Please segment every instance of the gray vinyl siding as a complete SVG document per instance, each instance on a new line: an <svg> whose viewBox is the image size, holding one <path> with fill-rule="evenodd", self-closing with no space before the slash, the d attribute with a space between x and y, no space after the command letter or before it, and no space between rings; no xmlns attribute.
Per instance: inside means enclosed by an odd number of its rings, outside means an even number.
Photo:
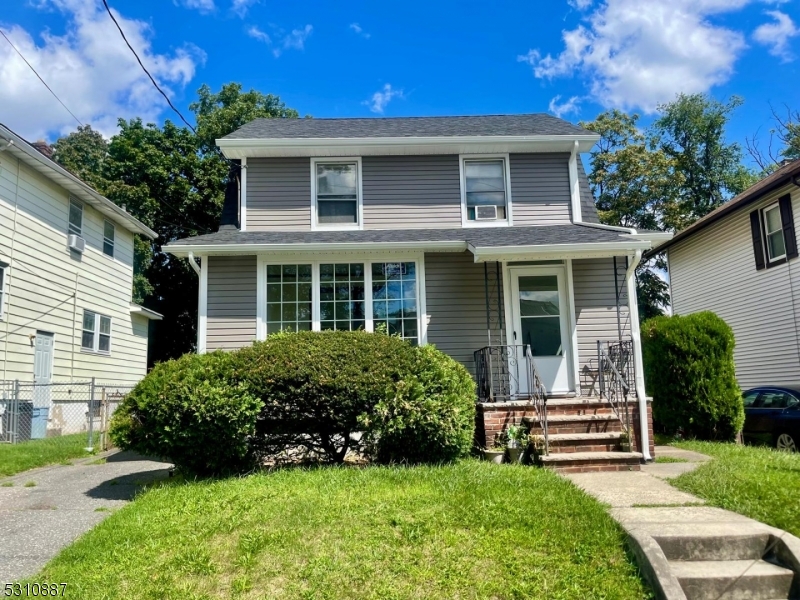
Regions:
<svg viewBox="0 0 800 600"><path fill-rule="evenodd" d="M247 229L251 231L274 230L311 230L311 182L310 159L306 157L287 157L285 158L253 158L248 160L247 171L247 196L246 201Z"/></svg>
<svg viewBox="0 0 800 600"><path fill-rule="evenodd" d="M461 227L461 209L459 157L455 155L415 155L411 156L366 156L362 158L362 180L364 225L366 229L414 228L436 228Z"/></svg>
<svg viewBox="0 0 800 600"><path fill-rule="evenodd" d="M427 341L466 366L474 377L473 353L488 344L483 264L475 263L472 254L465 253L429 253L425 255L426 308L429 318ZM494 343L499 343L499 338L493 338Z"/></svg>
<svg viewBox="0 0 800 600"><path fill-rule="evenodd" d="M256 337L257 311L257 262L255 256L212 257L208 258L207 336L205 345L209 351L220 349L234 349L252 344Z"/></svg>
<svg viewBox="0 0 800 600"><path fill-rule="evenodd" d="M788 186L755 204L737 211L668 249L674 314L684 315L706 310L713 311L732 327L736 342L734 354L739 385L744 389L761 385L800 385L800 367L796 311L792 308L800 299L800 259L794 259L777 267L756 271L749 217L749 213L777 201L780 196L791 192L795 228L799 235L800 193L796 188Z"/></svg>
<svg viewBox="0 0 800 600"><path fill-rule="evenodd" d="M569 153L538 153L536 154L510 154L511 195L512 199L513 221L515 226L534 225L564 224L570 222L570 208Z"/></svg>
<svg viewBox="0 0 800 600"><path fill-rule="evenodd" d="M624 338L630 339L630 325L627 295L624 286L624 278L626 266L624 257L617 257L617 280L622 288L619 302L621 307L618 318L613 258L572 260L573 289L578 348L578 360L581 390L585 394L596 393L597 341L611 341L619 339L620 323Z"/></svg>

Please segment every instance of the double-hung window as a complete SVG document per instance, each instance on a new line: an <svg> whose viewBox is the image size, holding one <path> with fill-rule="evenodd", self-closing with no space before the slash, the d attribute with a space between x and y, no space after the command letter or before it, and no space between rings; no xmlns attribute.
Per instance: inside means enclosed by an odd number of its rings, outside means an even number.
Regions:
<svg viewBox="0 0 800 600"><path fill-rule="evenodd" d="M82 235L83 204L71 197L70 196L69 209L69 214L68 233L80 236Z"/></svg>
<svg viewBox="0 0 800 600"><path fill-rule="evenodd" d="M0 320L4 319L5 297L7 292L6 273L7 275L8 266L6 263L0 262Z"/></svg>
<svg viewBox="0 0 800 600"><path fill-rule="evenodd" d="M773 267L781 264L798 256L798 251L791 200L788 194L783 196L776 202L750 212L750 219L752 240L756 266L757 270Z"/></svg>
<svg viewBox="0 0 800 600"><path fill-rule="evenodd" d="M102 353L110 354L111 342L111 318L89 310L84 310L83 317L81 346L83 350Z"/></svg>
<svg viewBox="0 0 800 600"><path fill-rule="evenodd" d="M335 228L351 228L360 226L360 195L359 174L360 160L312 160L313 173L314 203L315 208L314 221L317 226Z"/></svg>
<svg viewBox="0 0 800 600"><path fill-rule="evenodd" d="M380 331L401 337L413 344L418 344L420 339L420 299L417 262L412 260L394 262L372 261L349 262L341 261L322 261L305 264L284 264L266 265L266 310L262 312L265 328L261 335L268 335L287 330L338 330L353 331L357 330Z"/></svg>
<svg viewBox="0 0 800 600"><path fill-rule="evenodd" d="M467 224L494 224L507 223L509 215L509 204L507 159L504 157L490 158L462 158L462 169L463 179L462 184L463 214Z"/></svg>
<svg viewBox="0 0 800 600"><path fill-rule="evenodd" d="M770 262L776 261L786 257L786 247L779 205L775 204L767 208L763 209L763 219L765 234L765 244L767 252L767 257Z"/></svg>
<svg viewBox="0 0 800 600"><path fill-rule="evenodd" d="M113 258L114 256L115 232L115 228L114 224L107 220L104 220L104 230L103 253Z"/></svg>

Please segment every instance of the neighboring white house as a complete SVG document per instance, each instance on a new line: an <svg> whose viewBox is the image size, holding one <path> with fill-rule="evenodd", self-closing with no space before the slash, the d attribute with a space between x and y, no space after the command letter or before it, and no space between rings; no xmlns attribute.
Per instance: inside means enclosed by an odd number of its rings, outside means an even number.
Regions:
<svg viewBox="0 0 800 600"><path fill-rule="evenodd" d="M29 382L84 381L94 377L100 381L117 384L134 384L146 374L148 322L162 316L131 303L134 233L154 239L155 233L124 210L105 198L4 126L0 124L0 380L17 380Z"/></svg>
<svg viewBox="0 0 800 600"><path fill-rule="evenodd" d="M735 337L735 358L737 378L742 389L765 385L800 385L800 267L796 234L800 212L800 159L782 166L775 172L651 251L650 256L666 250L669 264L673 314L682 315L708 310L716 313L732 327Z"/></svg>

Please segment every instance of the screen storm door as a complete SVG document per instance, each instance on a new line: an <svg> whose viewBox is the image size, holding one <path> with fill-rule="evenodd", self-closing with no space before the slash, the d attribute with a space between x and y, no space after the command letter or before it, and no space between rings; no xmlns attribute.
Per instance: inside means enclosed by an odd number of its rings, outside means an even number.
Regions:
<svg viewBox="0 0 800 600"><path fill-rule="evenodd" d="M519 347L529 345L537 371L548 393L562 393L571 391L570 365L572 361L568 323L569 311L566 289L566 275L563 267L526 267L510 269L511 277L512 309L513 313L511 343L517 346L515 353L520 364L524 364L524 349ZM518 393L526 393L528 386L527 377L520 377Z"/></svg>

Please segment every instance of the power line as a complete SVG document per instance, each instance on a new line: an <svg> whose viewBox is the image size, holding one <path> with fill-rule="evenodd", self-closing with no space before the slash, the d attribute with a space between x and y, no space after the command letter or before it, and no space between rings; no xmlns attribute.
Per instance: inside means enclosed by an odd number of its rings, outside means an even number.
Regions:
<svg viewBox="0 0 800 600"><path fill-rule="evenodd" d="M166 100L170 107L192 131L193 133L197 134L195 129L173 104L171 100L161 88L145 66L137 53L128 40L123 30L117 20L114 16L108 4L107 0L102 0L105 8L112 21L113 21L126 44L133 54L141 68L147 75L157 90Z"/></svg>
<svg viewBox="0 0 800 600"><path fill-rule="evenodd" d="M58 96L55 93L24 56L5 34L1 28L0 33L26 64L34 73L41 82L53 96L78 123L81 127L83 124Z"/></svg>

